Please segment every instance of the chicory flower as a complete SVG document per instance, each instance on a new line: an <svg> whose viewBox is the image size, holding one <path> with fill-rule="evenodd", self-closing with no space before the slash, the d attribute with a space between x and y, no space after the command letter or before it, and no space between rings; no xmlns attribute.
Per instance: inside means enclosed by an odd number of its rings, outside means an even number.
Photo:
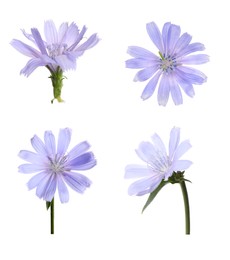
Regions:
<svg viewBox="0 0 230 260"><path fill-rule="evenodd" d="M157 97L159 105L166 106L170 93L175 105L179 105L183 103L181 88L189 97L193 97L195 93L193 85L200 85L206 82L207 78L205 74L198 70L187 65L196 65L205 63L209 61L209 56L205 54L194 54L192 53L203 51L205 48L203 44L198 42L190 43L193 37L187 33L181 34L181 30L180 26L173 24L169 22L165 23L161 33L158 27L154 22L151 22L146 25L147 32L150 38L159 51L157 55L144 48L136 46L129 46L127 51L133 58L126 61L126 67L133 69L142 69L136 73L134 81L144 81L149 80L142 93L141 97L144 101L152 96L159 82L158 92Z"/></svg>
<svg viewBox="0 0 230 260"><path fill-rule="evenodd" d="M91 181L85 176L77 171L84 171L90 169L96 165L96 160L94 154L87 150L90 148L90 144L86 141L82 142L75 146L68 152L67 151L71 138L71 129L67 128L61 130L60 128L57 145L56 142L55 137L51 131L45 131L44 136L44 142L36 135L31 139L31 143L35 151L35 152L24 150L22 150L18 153L20 158L28 162L19 166L19 172L27 174L36 173L29 181L27 185L30 190L36 188L36 195L40 198L42 198L46 201L51 202L54 197L54 195L57 188L61 203L69 202L69 193L66 184L78 193L83 193L91 185Z"/></svg>
<svg viewBox="0 0 230 260"><path fill-rule="evenodd" d="M128 190L128 194L131 195L141 196L146 194L150 194L144 206L142 212L146 209L156 196L161 189L168 183L174 184L179 183L181 187L184 200L186 220L186 234L190 234L190 224L189 203L187 191L185 183L188 180L184 178L184 171L190 167L192 163L191 161L182 159L181 158L191 147L189 140L180 141L180 128L174 127L171 131L170 136L168 154L164 144L159 135L155 133L152 137L152 142L141 142L136 152L140 159L146 163L141 165L137 164L131 164L126 166L125 171L125 179L138 179L133 183L131 184Z"/></svg>
<svg viewBox="0 0 230 260"><path fill-rule="evenodd" d="M20 73L28 77L35 69L41 66L45 66L51 73L50 77L52 81L54 98L51 102L55 99L62 103L61 92L64 78L63 73L68 70L76 70L76 60L87 50L95 46L99 40L97 34L93 34L83 42L83 39L87 29L84 25L81 31L73 21L70 25L66 22L62 23L58 30L52 20L49 20L44 22L44 31L45 37L43 38L37 28L31 28L31 33L26 33L24 29L22 31L25 37L33 43L33 47L17 39L12 39L11 44L13 47L24 55L30 57L30 59Z"/></svg>

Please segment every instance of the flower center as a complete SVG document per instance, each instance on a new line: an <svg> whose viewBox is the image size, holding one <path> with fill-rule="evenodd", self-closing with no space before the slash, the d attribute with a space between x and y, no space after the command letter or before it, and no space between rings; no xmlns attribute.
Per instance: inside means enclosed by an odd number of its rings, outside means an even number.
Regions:
<svg viewBox="0 0 230 260"><path fill-rule="evenodd" d="M161 173L159 174L165 175L165 174L168 170L170 166L170 162L165 158L160 156L156 158L154 158L154 161L150 162L147 163L148 168L153 171L156 172Z"/></svg>
<svg viewBox="0 0 230 260"><path fill-rule="evenodd" d="M66 156L64 156L59 158L58 159L57 154L54 159L49 158L50 160L50 169L52 172L57 174L62 173L66 170L65 168Z"/></svg>
<svg viewBox="0 0 230 260"><path fill-rule="evenodd" d="M53 44L49 44L46 46L48 50L49 54L50 57L53 58L64 53L65 52L67 48L67 44L62 44L64 43L60 44L56 43L51 43Z"/></svg>
<svg viewBox="0 0 230 260"><path fill-rule="evenodd" d="M165 56L165 53L163 56L159 51L160 58L161 56L160 63L160 68L163 72L168 73L172 72L177 65L176 57L170 56L171 55Z"/></svg>

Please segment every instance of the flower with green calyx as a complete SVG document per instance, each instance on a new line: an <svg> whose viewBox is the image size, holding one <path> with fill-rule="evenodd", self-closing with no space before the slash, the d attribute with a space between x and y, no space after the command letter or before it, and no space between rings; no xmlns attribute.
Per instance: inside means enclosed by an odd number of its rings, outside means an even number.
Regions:
<svg viewBox="0 0 230 260"><path fill-rule="evenodd" d="M97 34L92 34L87 40L82 43L87 28L84 25L81 31L80 31L74 22L69 25L68 23L62 23L58 30L53 21L49 20L44 22L44 28L45 40L43 40L40 33L37 28L31 28L31 34L27 33L23 30L22 31L25 37L32 42L35 48L22 42L22 41L15 39L11 40L11 45L17 50L30 58L30 59L20 73L28 77L35 69L41 66L45 66L51 73L50 77L52 82L54 98L51 102L52 104L55 99L59 102L63 102L61 96L61 92L63 84L63 79L67 77L63 76L64 71L76 70L76 60L87 50L95 46L99 41Z"/></svg>
<svg viewBox="0 0 230 260"><path fill-rule="evenodd" d="M173 184L178 183L181 187L184 200L186 223L186 234L190 234L190 222L189 203L187 191L185 183L188 180L184 178L184 171L190 167L192 163L192 161L180 159L191 147L189 140L185 140L180 143L180 129L176 127L171 129L169 144L169 150L168 155L165 146L159 135L155 134L152 137L152 142L141 142L136 152L140 159L144 161L146 165L131 164L126 166L125 171L125 178L134 178L138 180L131 184L128 190L129 195L141 196L146 194L150 194L143 208L142 213L147 208L162 188L169 183Z"/></svg>

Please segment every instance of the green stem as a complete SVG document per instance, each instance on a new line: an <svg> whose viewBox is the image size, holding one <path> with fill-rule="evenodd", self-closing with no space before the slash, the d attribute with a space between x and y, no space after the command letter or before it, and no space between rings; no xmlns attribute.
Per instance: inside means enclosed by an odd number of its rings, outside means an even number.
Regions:
<svg viewBox="0 0 230 260"><path fill-rule="evenodd" d="M185 225L186 235L189 235L190 233L190 215L189 200L186 186L185 181L181 181L180 184L183 196L184 201L185 215Z"/></svg>
<svg viewBox="0 0 230 260"><path fill-rule="evenodd" d="M54 234L54 198L53 198L50 205L50 218L51 230L51 234Z"/></svg>

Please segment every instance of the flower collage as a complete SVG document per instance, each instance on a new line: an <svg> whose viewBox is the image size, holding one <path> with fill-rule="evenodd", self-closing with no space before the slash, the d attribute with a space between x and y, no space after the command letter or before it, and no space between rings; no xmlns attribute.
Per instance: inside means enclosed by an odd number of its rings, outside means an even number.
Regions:
<svg viewBox="0 0 230 260"><path fill-rule="evenodd" d="M0 109L1 127L0 141L1 175L0 203L1 207L0 226L0 236L1 242L0 259L74 259L89 260L97 258L103 260L131 259L135 260L144 259L177 260L203 258L226 259L230 257L227 234L230 229L229 188L230 176L227 169L230 125L228 119L230 89L228 85L228 47L230 39L228 32L228 1L224 0L207 2L198 0L191 1L177 0L173 1L133 0L120 1L88 0L43 1L13 0L2 3L2 35L0 43L2 52L1 67L2 76Z"/></svg>
<svg viewBox="0 0 230 260"><path fill-rule="evenodd" d="M156 93L159 106L166 106L170 96L176 106L183 104L182 90L188 97L193 97L195 93L194 86L203 84L207 79L207 75L191 66L209 62L209 56L200 52L205 50L204 44L197 42L193 42L190 34L181 32L181 27L170 22L165 22L161 31L156 23L153 21L146 24L146 30L150 39L158 50L156 54L143 47L132 45L128 47L127 52L132 58L124 61L126 68L138 69L133 81L148 81L141 95L141 99L146 100ZM46 130L44 134L44 141L35 134L30 140L34 151L23 150L19 151L19 157L28 163L19 165L18 169L20 173L29 174L34 174L27 184L29 190L36 189L36 195L45 201L47 210L50 210L50 232L54 235L54 198L57 190L61 203L69 202L69 194L68 187L79 193L83 194L91 185L91 180L80 172L89 170L97 165L96 155L90 149L89 141L82 141L67 152L71 140L72 130L67 127L59 130L58 138L56 138L51 130ZM78 58L90 49L101 43L97 33L85 37L88 28L79 29L75 22L63 22L58 28L52 20L46 20L44 24L44 38L39 30L33 26L28 33L23 28L22 33L25 38L26 42L16 39L11 40L12 47L22 54L30 58L19 74L29 77L38 67L44 67L49 70L53 89L53 98L50 102L65 102L62 98L62 90L66 77L64 73L70 70L76 70ZM185 184L188 180L184 176L185 172L193 163L189 160L180 158L192 147L189 140L180 141L180 127L172 126L168 147L168 151L160 136L156 132L152 135L151 142L142 141L136 150L136 154L142 160L142 164L126 164L124 179L137 179L128 187L128 195L141 196L149 194L147 201L143 208L142 213L163 187L168 183L180 185L184 201L186 234L190 234L190 213L188 192Z"/></svg>

